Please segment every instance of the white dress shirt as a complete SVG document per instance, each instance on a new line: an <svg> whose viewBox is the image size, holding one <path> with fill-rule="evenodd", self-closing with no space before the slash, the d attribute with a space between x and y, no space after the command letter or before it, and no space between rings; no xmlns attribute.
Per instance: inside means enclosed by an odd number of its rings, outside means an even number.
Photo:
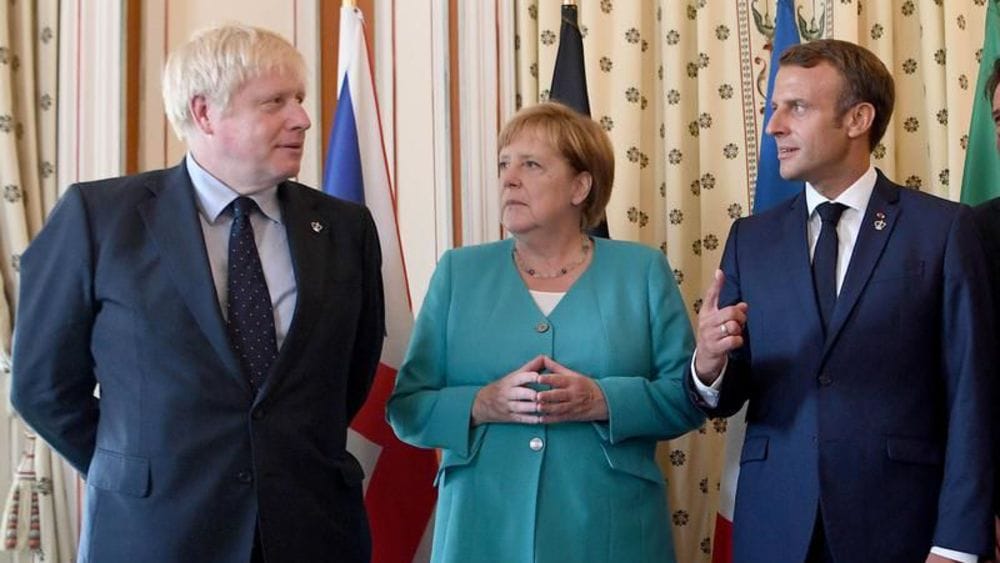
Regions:
<svg viewBox="0 0 1000 563"><path fill-rule="evenodd" d="M846 206L837 225L838 245L837 276L836 286L838 295L842 286L869 200L873 191L877 176L875 169L869 165L868 170L834 200L829 200L807 183L805 190L807 209L809 213L808 230L810 257L812 259L822 226L822 221L816 209L820 204L832 201Z"/></svg>
<svg viewBox="0 0 1000 563"><path fill-rule="evenodd" d="M285 226L282 221L281 210L277 198L277 186L249 195L257 204L262 213L253 213L250 218L266 282L273 307L276 342L279 350L287 334L297 301L297 288ZM233 216L226 208L240 195L201 167L189 152L186 157L187 169L195 190L196 202L213 279L223 318L228 319L228 253L229 239Z"/></svg>

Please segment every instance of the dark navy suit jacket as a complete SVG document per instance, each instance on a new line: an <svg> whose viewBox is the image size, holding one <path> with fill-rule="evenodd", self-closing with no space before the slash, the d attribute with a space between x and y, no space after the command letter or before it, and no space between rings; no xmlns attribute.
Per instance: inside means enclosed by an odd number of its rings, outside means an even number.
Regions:
<svg viewBox="0 0 1000 563"><path fill-rule="evenodd" d="M994 313L992 317L995 331L1000 330L1000 198L994 198L974 208L974 212L983 240L983 244L991 270L991 276ZM1000 406L1000 385L994 384L994 456L995 470L999 469L996 464L1000 457ZM1000 381L1000 332L995 332L997 338L993 347L995 352L993 377L995 382ZM994 513L1000 517L1000 471L996 471L996 476L994 490Z"/></svg>
<svg viewBox="0 0 1000 563"><path fill-rule="evenodd" d="M705 409L712 416L730 416L748 401L746 438L742 453L734 519L734 558L741 562L801 562L805 558L820 505L829 547L836 561L923 562L933 545L970 553L991 554L991 472L989 418L989 347L996 345L983 305L989 301L985 264L969 208L893 184L879 172L827 334L823 332L811 278L806 201L803 193L767 212L734 222L721 263L726 277L719 306L748 302L747 343L730 355L717 409Z"/></svg>
<svg viewBox="0 0 1000 563"><path fill-rule="evenodd" d="M268 561L368 561L370 546L361 490L363 471L345 447L347 425L364 401L380 354L384 329L379 247L376 230L367 211L290 181L277 189L297 282L297 303L287 336L262 389L254 396L230 345L212 279L190 178L183 164L172 169L71 186L21 260L21 290L15 337L12 400L25 421L86 476L87 488L79 561L110 563L193 561L247 563L257 524ZM99 382L100 399L92 393Z"/></svg>

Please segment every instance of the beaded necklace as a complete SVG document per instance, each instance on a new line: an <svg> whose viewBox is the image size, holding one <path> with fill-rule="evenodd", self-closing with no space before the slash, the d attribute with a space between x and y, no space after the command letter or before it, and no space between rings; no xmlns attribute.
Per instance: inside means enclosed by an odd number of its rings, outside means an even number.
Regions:
<svg viewBox="0 0 1000 563"><path fill-rule="evenodd" d="M531 277L537 279L553 279L561 277L567 274L575 269L585 262L591 247L591 243L589 238L585 237L581 246L582 256L576 260L559 268L555 271L551 273L541 273L535 268L528 266L518 252L515 246L512 252L512 256L519 269Z"/></svg>

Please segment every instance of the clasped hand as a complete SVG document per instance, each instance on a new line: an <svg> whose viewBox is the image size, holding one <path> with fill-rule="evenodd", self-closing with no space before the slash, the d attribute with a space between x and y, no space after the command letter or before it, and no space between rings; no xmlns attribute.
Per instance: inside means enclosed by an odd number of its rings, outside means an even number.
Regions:
<svg viewBox="0 0 1000 563"><path fill-rule="evenodd" d="M495 422L513 422L531 424L544 424L574 421L606 420L608 415L606 402L603 392L593 379L572 370L541 354L509 374L482 388L476 396L472 410L473 425ZM548 386L548 390L538 391L527 385L536 384Z"/></svg>

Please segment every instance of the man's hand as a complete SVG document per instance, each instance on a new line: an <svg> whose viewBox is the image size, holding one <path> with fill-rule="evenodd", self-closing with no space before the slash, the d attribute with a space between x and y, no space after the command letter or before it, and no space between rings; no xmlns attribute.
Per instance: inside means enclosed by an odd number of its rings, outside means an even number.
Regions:
<svg viewBox="0 0 1000 563"><path fill-rule="evenodd" d="M719 375L725 364L729 352L744 345L744 327L746 323L748 306L745 301L719 310L718 305L719 295L725 280L725 274L720 270L716 270L714 280L706 290L698 317L697 344L695 363L695 370L700 380L707 385L711 385Z"/></svg>
<svg viewBox="0 0 1000 563"><path fill-rule="evenodd" d="M512 422L537 424L541 421L536 411L538 392L524 385L531 383L537 383L540 377L538 372L544 365L545 356L538 356L504 377L480 389L474 401L472 411L472 421L473 425L495 422Z"/></svg>
<svg viewBox="0 0 1000 563"><path fill-rule="evenodd" d="M538 379L539 383L551 386L551 389L538 393L537 411L541 416L540 423L554 423L574 421L589 421L608 420L608 411L605 397L602 390L593 379L572 370L545 356L544 366L550 373L540 375Z"/></svg>

